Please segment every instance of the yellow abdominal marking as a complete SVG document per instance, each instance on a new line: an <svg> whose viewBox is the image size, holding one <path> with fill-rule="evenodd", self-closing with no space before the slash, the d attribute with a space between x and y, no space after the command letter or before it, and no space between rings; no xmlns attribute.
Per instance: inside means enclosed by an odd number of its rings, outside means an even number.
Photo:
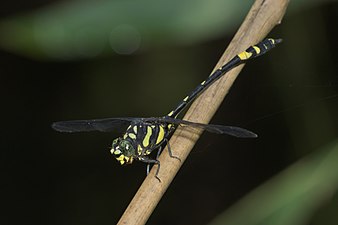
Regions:
<svg viewBox="0 0 338 225"><path fill-rule="evenodd" d="M157 137L156 144L160 143L164 138L164 132L165 134L164 129L162 126L159 126L159 132Z"/></svg>
<svg viewBox="0 0 338 225"><path fill-rule="evenodd" d="M147 147L149 145L149 141L152 134L152 129L149 125L147 128L147 132L143 140L143 142L142 142L144 147Z"/></svg>
<svg viewBox="0 0 338 225"><path fill-rule="evenodd" d="M261 50L260 49L259 47L255 46L253 46L253 47L257 54L259 54Z"/></svg>
<svg viewBox="0 0 338 225"><path fill-rule="evenodd" d="M134 133L137 134L137 126L134 126L133 129Z"/></svg>
<svg viewBox="0 0 338 225"><path fill-rule="evenodd" d="M173 111L171 111L168 115L168 116L172 116L173 115Z"/></svg>
<svg viewBox="0 0 338 225"><path fill-rule="evenodd" d="M186 102L188 100L189 96L187 96L182 100Z"/></svg>
<svg viewBox="0 0 338 225"><path fill-rule="evenodd" d="M243 52L239 54L238 53L238 57L242 60L245 60L251 57L252 55L252 53L244 51L245 52Z"/></svg>
<svg viewBox="0 0 338 225"><path fill-rule="evenodd" d="M203 85L205 84L205 81L204 81L200 84Z"/></svg>

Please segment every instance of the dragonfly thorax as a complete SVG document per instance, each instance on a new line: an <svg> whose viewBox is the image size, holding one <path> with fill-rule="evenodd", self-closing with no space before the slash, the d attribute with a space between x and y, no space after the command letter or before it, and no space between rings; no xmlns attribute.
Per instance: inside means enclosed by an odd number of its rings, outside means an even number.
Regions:
<svg viewBox="0 0 338 225"><path fill-rule="evenodd" d="M127 164L131 164L133 162L135 155L135 150L132 144L127 140L120 137L115 139L114 140L112 144L111 152L121 165Z"/></svg>

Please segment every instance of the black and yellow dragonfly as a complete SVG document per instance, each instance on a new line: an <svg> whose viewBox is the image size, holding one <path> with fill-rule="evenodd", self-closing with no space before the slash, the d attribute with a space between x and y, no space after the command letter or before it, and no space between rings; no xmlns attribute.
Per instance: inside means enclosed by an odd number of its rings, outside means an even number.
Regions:
<svg viewBox="0 0 338 225"><path fill-rule="evenodd" d="M61 132L75 132L94 131L109 132L113 131L123 133L123 137L119 137L113 140L111 152L121 165L131 164L135 160L147 163L147 175L149 171L150 164L157 164L158 166L155 177L159 180L158 175L160 167L160 162L158 158L162 150L167 144L169 156L179 159L173 155L170 146L168 142L171 134L180 125L185 125L200 128L212 133L230 135L242 138L254 138L258 136L250 131L239 127L197 123L176 118L185 108L191 102L208 87L230 70L251 59L255 58L264 54L281 42L281 39L273 39L269 38L264 40L256 45L250 47L241 53L232 58L229 62L224 65L211 74L206 80L202 82L187 96L179 103L177 107L165 116L161 117L140 118L132 117L126 117L99 119L85 120L62 121L53 123L52 128ZM156 158L151 158L149 155L155 150L157 150Z"/></svg>

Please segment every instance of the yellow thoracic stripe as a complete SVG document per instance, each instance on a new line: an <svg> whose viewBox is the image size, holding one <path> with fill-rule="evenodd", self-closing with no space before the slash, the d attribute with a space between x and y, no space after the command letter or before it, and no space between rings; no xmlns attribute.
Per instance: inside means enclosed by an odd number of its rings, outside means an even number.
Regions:
<svg viewBox="0 0 338 225"><path fill-rule="evenodd" d="M165 134L164 129L162 126L159 126L159 132L157 137L156 144L159 144L164 138L164 132Z"/></svg>
<svg viewBox="0 0 338 225"><path fill-rule="evenodd" d="M143 142L142 142L144 147L147 147L149 145L149 141L152 134L152 129L149 125L147 128L147 132L143 140Z"/></svg>

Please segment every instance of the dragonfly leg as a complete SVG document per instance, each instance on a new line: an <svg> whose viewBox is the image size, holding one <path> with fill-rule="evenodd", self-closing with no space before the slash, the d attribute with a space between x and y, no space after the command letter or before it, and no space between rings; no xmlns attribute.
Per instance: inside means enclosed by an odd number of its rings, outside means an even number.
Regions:
<svg viewBox="0 0 338 225"><path fill-rule="evenodd" d="M159 157L162 152L163 149L161 145L158 149L156 157L156 159L157 161Z"/></svg>
<svg viewBox="0 0 338 225"><path fill-rule="evenodd" d="M178 157L173 155L170 145L169 140L167 139L164 140L167 142L168 152L170 157L173 158L174 158L180 161L181 163L181 159Z"/></svg>
<svg viewBox="0 0 338 225"><path fill-rule="evenodd" d="M161 180L158 176L158 175L160 168L160 161L156 159L156 160L148 158L149 157L141 157L140 156L139 161L143 162L148 163L147 168L147 175L149 174L150 164L155 164L157 165L157 169L155 174L155 178L160 182L161 182Z"/></svg>

